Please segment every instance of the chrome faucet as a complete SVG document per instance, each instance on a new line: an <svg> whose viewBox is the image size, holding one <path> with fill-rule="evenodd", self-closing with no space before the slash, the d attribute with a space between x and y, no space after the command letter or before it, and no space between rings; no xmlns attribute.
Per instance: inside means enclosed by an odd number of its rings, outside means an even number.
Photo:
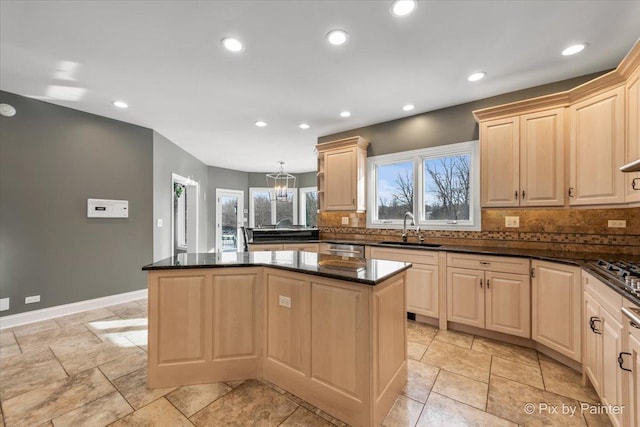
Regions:
<svg viewBox="0 0 640 427"><path fill-rule="evenodd" d="M411 212L407 212L404 214L403 223L403 227L402 240L403 242L407 242L407 217L411 217L411 226L415 226L415 221L414 216Z"/></svg>

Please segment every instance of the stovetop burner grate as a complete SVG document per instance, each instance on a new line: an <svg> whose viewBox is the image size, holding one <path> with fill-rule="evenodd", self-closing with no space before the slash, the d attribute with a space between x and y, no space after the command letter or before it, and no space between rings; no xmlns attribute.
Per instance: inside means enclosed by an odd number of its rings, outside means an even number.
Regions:
<svg viewBox="0 0 640 427"><path fill-rule="evenodd" d="M639 297L640 297L640 265L625 261L613 261L599 260L588 263L616 285Z"/></svg>

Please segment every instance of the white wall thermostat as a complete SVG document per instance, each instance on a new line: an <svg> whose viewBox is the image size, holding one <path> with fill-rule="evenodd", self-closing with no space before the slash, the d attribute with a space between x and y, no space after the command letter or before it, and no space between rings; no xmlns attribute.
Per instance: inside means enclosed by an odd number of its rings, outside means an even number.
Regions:
<svg viewBox="0 0 640 427"><path fill-rule="evenodd" d="M97 199L87 199L87 218L128 218L128 200L119 200Z"/></svg>

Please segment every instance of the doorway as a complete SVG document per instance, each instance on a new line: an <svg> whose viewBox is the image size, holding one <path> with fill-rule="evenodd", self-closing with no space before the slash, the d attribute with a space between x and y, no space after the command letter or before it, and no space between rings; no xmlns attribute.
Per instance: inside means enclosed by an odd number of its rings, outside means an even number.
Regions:
<svg viewBox="0 0 640 427"><path fill-rule="evenodd" d="M239 231L243 224L243 213L244 191L220 189L216 189L216 250L219 252L237 252L242 251L244 235Z"/></svg>
<svg viewBox="0 0 640 427"><path fill-rule="evenodd" d="M172 236L171 243L171 253L174 256L180 253L194 253L198 252L198 206L199 186L198 182L192 180L174 173L172 176L172 196L171 223Z"/></svg>

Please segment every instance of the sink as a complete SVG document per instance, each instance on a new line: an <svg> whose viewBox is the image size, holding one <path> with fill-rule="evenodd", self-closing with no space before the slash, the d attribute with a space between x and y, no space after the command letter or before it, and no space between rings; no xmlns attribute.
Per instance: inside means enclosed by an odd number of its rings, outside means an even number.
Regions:
<svg viewBox="0 0 640 427"><path fill-rule="evenodd" d="M436 248L441 246L441 244L424 243L413 242L391 241L384 241L378 243L381 244L393 245L406 246L419 247L432 248Z"/></svg>

